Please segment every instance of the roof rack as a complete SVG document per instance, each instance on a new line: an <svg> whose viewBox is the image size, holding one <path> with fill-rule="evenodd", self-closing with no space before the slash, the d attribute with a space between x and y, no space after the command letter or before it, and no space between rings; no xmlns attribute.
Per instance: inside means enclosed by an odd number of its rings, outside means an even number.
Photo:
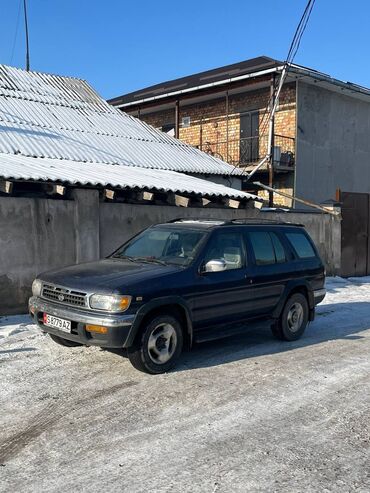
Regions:
<svg viewBox="0 0 370 493"><path fill-rule="evenodd" d="M261 224L261 223L265 225L278 225L299 226L304 227L304 225L300 223L296 223L287 221L275 220L271 219L251 218L247 218L245 219L234 219L227 221L224 222L225 225L236 224Z"/></svg>
<svg viewBox="0 0 370 493"><path fill-rule="evenodd" d="M167 221L166 223L186 222L197 223L212 223L216 225L220 225L224 226L231 225L249 225L247 224L256 225L262 224L265 225L278 225L297 226L304 227L304 224L286 221L258 218L235 219L227 220L223 220L212 218L204 218L194 219L190 217L188 218L178 218Z"/></svg>
<svg viewBox="0 0 370 493"><path fill-rule="evenodd" d="M226 221L215 218L201 218L197 219L189 217L187 218L182 217L180 218L176 218L165 222L168 224L168 223L185 222L195 222L202 223L206 222L207 223L224 224L225 222Z"/></svg>

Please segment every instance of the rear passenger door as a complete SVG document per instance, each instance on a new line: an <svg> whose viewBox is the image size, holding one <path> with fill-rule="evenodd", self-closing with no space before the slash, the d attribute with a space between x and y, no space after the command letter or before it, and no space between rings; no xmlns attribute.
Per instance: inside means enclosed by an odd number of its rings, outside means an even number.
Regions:
<svg viewBox="0 0 370 493"><path fill-rule="evenodd" d="M290 253L284 246L285 242L277 229L257 227L248 229L247 235L247 243L252 260L252 264L248 270L249 281L253 288L253 315L257 316L270 315L283 295L284 289L290 277L289 260Z"/></svg>

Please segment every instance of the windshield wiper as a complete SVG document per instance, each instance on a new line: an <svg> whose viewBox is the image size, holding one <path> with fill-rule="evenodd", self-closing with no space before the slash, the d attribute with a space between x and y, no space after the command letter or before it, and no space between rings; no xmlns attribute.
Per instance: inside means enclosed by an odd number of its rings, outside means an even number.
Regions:
<svg viewBox="0 0 370 493"><path fill-rule="evenodd" d="M119 259L128 260L132 262L136 262L135 261L133 257L117 254L114 255L109 258Z"/></svg>
<svg viewBox="0 0 370 493"><path fill-rule="evenodd" d="M157 263L161 265L165 265L166 267L167 263L166 262L156 258L144 257L137 256L133 257L130 257L134 260L132 261L144 262L153 263Z"/></svg>

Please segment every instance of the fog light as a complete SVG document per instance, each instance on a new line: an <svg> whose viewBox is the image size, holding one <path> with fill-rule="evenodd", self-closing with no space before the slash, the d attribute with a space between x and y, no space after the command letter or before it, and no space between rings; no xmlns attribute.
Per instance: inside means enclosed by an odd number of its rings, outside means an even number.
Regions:
<svg viewBox="0 0 370 493"><path fill-rule="evenodd" d="M101 334L107 334L108 332L108 328L103 326L96 325L92 325L88 324L85 328L87 332L93 332Z"/></svg>

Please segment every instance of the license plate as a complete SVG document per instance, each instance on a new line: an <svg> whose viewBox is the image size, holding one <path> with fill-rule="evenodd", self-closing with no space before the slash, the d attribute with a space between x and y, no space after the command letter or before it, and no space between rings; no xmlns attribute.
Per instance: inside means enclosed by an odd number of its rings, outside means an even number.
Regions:
<svg viewBox="0 0 370 493"><path fill-rule="evenodd" d="M61 331L69 333L71 332L71 321L70 321L44 313L43 318L43 322L46 326L58 329Z"/></svg>

